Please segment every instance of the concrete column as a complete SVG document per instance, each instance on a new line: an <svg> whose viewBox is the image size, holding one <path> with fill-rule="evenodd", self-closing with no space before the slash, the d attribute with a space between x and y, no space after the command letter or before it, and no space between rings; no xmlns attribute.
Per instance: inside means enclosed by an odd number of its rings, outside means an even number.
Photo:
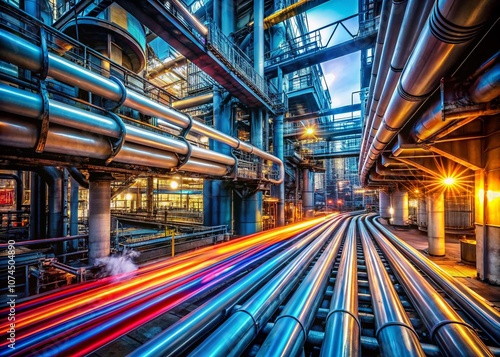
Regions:
<svg viewBox="0 0 500 357"><path fill-rule="evenodd" d="M500 144L500 120L493 119L484 121L486 138L484 142L484 157L485 169L481 171L476 172L475 179L475 195L476 249L476 265L479 278L495 285L500 285Z"/></svg>
<svg viewBox="0 0 500 357"><path fill-rule="evenodd" d="M94 265L97 259L110 255L110 236L111 214L110 208L111 198L111 182L113 178L110 174L99 172L91 172L89 180L89 217L88 221L89 227L89 265Z"/></svg>
<svg viewBox="0 0 500 357"><path fill-rule="evenodd" d="M423 195L419 195L418 199L417 208L417 224L419 228L423 228L428 226L427 209L425 197Z"/></svg>
<svg viewBox="0 0 500 357"><path fill-rule="evenodd" d="M273 121L273 154L277 157L284 162L283 123L283 115L277 115ZM277 206L277 212L276 223L279 228L285 224L285 216L284 212L285 204L285 179L281 184L272 186L273 197L278 199ZM277 169L276 165L274 169Z"/></svg>
<svg viewBox="0 0 500 357"><path fill-rule="evenodd" d="M445 256L445 209L444 192L435 192L427 195L427 212L428 222L427 231L429 248L428 246L428 254L435 256Z"/></svg>
<svg viewBox="0 0 500 357"><path fill-rule="evenodd" d="M393 211L394 211L392 221L391 223L394 225L402 226L406 225L409 217L408 202L408 193L405 191L395 191L392 193Z"/></svg>
<svg viewBox="0 0 500 357"><path fill-rule="evenodd" d="M380 217L384 218L385 219L389 219L391 218L391 214L390 210L391 206L390 197L389 193L383 190L379 190L379 211Z"/></svg>
<svg viewBox="0 0 500 357"><path fill-rule="evenodd" d="M307 169L303 169L303 186L302 197L304 216L305 218L309 218L314 216L314 173Z"/></svg>

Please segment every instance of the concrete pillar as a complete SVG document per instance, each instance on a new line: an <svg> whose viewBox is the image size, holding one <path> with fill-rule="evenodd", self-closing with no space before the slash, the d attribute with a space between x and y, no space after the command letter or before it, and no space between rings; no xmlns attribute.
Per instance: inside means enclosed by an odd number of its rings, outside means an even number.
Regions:
<svg viewBox="0 0 500 357"><path fill-rule="evenodd" d="M418 199L417 208L417 226L420 228L425 228L428 226L427 209L426 201L424 196L423 195L419 195Z"/></svg>
<svg viewBox="0 0 500 357"><path fill-rule="evenodd" d="M434 192L427 195L427 212L428 222L427 231L429 248L428 246L428 254L435 256L445 256L445 207L444 194L441 190L440 192Z"/></svg>
<svg viewBox="0 0 500 357"><path fill-rule="evenodd" d="M89 260L89 265L94 265L97 259L110 255L110 239L111 213L110 209L111 197L111 182L113 178L110 174L99 172L91 172L89 180L89 216L88 220L89 228L89 250L88 254Z"/></svg>
<svg viewBox="0 0 500 357"><path fill-rule="evenodd" d="M390 197L389 193L383 190L379 190L379 211L380 217L384 218L385 219L389 219L391 218L391 214L390 210L391 208Z"/></svg>
<svg viewBox="0 0 500 357"><path fill-rule="evenodd" d="M401 226L407 225L408 220L409 216L408 203L408 193L405 191L393 191L392 196L393 216L391 224Z"/></svg>
<svg viewBox="0 0 500 357"><path fill-rule="evenodd" d="M484 170L476 172L475 179L475 201L476 243L476 264L478 275L480 279L496 285L500 285L500 144L500 120L491 119L484 122L485 130L484 148L477 148L484 152Z"/></svg>
<svg viewBox="0 0 500 357"><path fill-rule="evenodd" d="M305 218L309 218L314 216L314 173L307 169L303 169L303 188L302 195L303 209Z"/></svg>

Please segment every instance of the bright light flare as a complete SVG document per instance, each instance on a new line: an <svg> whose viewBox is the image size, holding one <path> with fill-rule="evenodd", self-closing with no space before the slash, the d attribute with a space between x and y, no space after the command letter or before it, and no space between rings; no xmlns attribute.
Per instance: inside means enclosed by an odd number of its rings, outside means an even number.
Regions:
<svg viewBox="0 0 500 357"><path fill-rule="evenodd" d="M450 186L454 184L455 183L455 179L452 177L447 177L443 179L443 183L446 185Z"/></svg>

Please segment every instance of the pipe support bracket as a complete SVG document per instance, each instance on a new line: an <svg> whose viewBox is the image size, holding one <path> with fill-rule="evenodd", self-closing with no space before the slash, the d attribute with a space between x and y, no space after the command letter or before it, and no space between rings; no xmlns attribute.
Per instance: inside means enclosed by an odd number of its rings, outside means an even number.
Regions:
<svg viewBox="0 0 500 357"><path fill-rule="evenodd" d="M429 333L431 341L434 341L434 337L437 332L437 330L444 326L444 325L453 324L457 324L462 325L474 331L474 328L470 325L463 321L448 320L444 320L437 323L430 329L429 328Z"/></svg>
<svg viewBox="0 0 500 357"><path fill-rule="evenodd" d="M38 153L42 153L45 147L48 135L49 127L49 103L48 92L44 80L40 79L39 84L40 90L40 94L42 101L42 113L40 119L42 120L40 128L40 133L36 147L35 151Z"/></svg>
<svg viewBox="0 0 500 357"><path fill-rule="evenodd" d="M288 317L296 321L299 325L300 326L304 336L304 341L307 341L307 337L308 335L304 326L300 320L296 317L292 315L281 315L283 316L278 316L275 321L275 327L279 319Z"/></svg>
<svg viewBox="0 0 500 357"><path fill-rule="evenodd" d="M385 328L391 326L401 326L406 328L413 332L417 337L417 340L419 337L417 333L412 326L400 321L390 321L383 324L379 327L377 329L375 333L375 336L378 340L378 336L381 331Z"/></svg>
<svg viewBox="0 0 500 357"><path fill-rule="evenodd" d="M121 97L119 101L113 106L112 107L107 109L109 111L115 111L122 106L125 101L127 98L127 90L124 84L120 79L115 76L111 75L109 79L116 83L117 83L120 88Z"/></svg>
<svg viewBox="0 0 500 357"><path fill-rule="evenodd" d="M362 330L361 328L361 324L358 318L351 312L347 310L343 309L335 309L337 310L333 310L328 313L325 319L325 325L326 323L332 314L339 312L345 313L353 317L357 324L360 332Z"/></svg>
<svg viewBox="0 0 500 357"><path fill-rule="evenodd" d="M188 150L188 152L184 155L180 155L176 153L175 154L178 160L178 165L170 170L175 171L177 171L188 162L192 154L192 144L183 136L179 136L180 140L185 142L187 146Z"/></svg>
<svg viewBox="0 0 500 357"><path fill-rule="evenodd" d="M108 115L112 117L119 126L120 128L120 136L115 142L111 144L111 152L110 156L106 159L105 164L105 165L109 165L113 160L123 146L125 142L126 131L126 127L122 119L115 113L111 111L107 111Z"/></svg>

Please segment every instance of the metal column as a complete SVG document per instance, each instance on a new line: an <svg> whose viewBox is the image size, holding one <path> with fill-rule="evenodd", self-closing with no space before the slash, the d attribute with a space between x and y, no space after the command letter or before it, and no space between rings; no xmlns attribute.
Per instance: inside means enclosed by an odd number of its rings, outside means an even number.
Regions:
<svg viewBox="0 0 500 357"><path fill-rule="evenodd" d="M113 178L110 174L99 172L91 172L90 176L89 199L89 217L88 221L89 227L89 264L93 265L97 259L110 255L110 236L111 214L110 208L111 198L111 182Z"/></svg>
<svg viewBox="0 0 500 357"><path fill-rule="evenodd" d="M78 226L78 209L79 189L79 185L75 179L70 178L70 235L78 235L79 231ZM78 246L78 240L76 239L69 242L73 250L77 250Z"/></svg>
<svg viewBox="0 0 500 357"><path fill-rule="evenodd" d="M427 231L429 248L428 246L428 254L435 256L445 256L445 208L444 193L440 191L428 194L427 199L427 210L428 224Z"/></svg>
<svg viewBox="0 0 500 357"><path fill-rule="evenodd" d="M314 216L314 173L310 171L311 170L307 169L303 169L303 183L302 198L304 213L304 218L309 218Z"/></svg>
<svg viewBox="0 0 500 357"><path fill-rule="evenodd" d="M389 193L383 190L379 190L379 213L381 217L385 219L389 219L391 218L391 214L390 210L391 206L390 201L390 197Z"/></svg>

